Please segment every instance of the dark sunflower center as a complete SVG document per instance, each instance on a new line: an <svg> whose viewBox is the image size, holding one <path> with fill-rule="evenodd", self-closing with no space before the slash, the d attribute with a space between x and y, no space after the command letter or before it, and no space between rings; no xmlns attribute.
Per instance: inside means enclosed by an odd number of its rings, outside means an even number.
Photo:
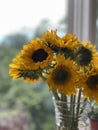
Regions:
<svg viewBox="0 0 98 130"><path fill-rule="evenodd" d="M85 66L89 64L92 58L92 54L90 50L82 46L78 48L76 52L76 61L78 65Z"/></svg>
<svg viewBox="0 0 98 130"><path fill-rule="evenodd" d="M94 76L89 77L86 83L87 83L88 87L91 89L97 89L98 81L98 75L94 75Z"/></svg>
<svg viewBox="0 0 98 130"><path fill-rule="evenodd" d="M61 50L64 54L64 55L67 59L69 57L73 59L73 51L69 49L66 47L65 48L61 48Z"/></svg>
<svg viewBox="0 0 98 130"><path fill-rule="evenodd" d="M34 61L35 62L42 62L44 59L45 61L48 55L48 53L43 49L39 49L37 50L33 53L32 58Z"/></svg>
<svg viewBox="0 0 98 130"><path fill-rule="evenodd" d="M63 67L64 66L59 66L58 69L57 68L53 74L53 80L58 84L62 84L66 82L67 80L68 82L69 77L69 73L68 72L66 68L65 70L65 66Z"/></svg>

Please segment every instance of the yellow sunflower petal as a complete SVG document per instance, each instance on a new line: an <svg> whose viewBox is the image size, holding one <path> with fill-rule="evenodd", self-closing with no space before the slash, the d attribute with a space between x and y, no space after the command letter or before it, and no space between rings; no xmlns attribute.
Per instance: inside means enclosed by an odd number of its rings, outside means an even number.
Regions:
<svg viewBox="0 0 98 130"><path fill-rule="evenodd" d="M79 42L77 37L76 36L76 35L68 33L63 37L62 38L63 42L64 40L64 47L68 47L67 48L72 50L79 46L80 46L80 42Z"/></svg>
<svg viewBox="0 0 98 130"><path fill-rule="evenodd" d="M23 78L25 81L32 82L36 82L40 80L40 78L37 73L36 71L29 70L25 70L13 68L12 67L9 71L9 75L12 76L13 79Z"/></svg>
<svg viewBox="0 0 98 130"><path fill-rule="evenodd" d="M44 41L48 43L50 47L54 47L52 46L59 47L63 47L64 45L64 41L57 35L57 31L50 30L52 31L46 31L43 35L43 39L46 40Z"/></svg>

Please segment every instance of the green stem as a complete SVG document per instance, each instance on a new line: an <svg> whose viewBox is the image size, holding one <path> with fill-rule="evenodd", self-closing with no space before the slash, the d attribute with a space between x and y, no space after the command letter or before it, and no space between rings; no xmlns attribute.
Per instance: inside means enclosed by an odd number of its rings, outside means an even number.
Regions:
<svg viewBox="0 0 98 130"><path fill-rule="evenodd" d="M76 97L77 96L73 95L73 112L72 115L73 115L72 119L73 117L72 122L72 126L75 127L75 117L76 119L75 114L75 106L76 104L75 103Z"/></svg>
<svg viewBox="0 0 98 130"><path fill-rule="evenodd" d="M57 92L55 91L51 91L53 92L53 96L54 96L56 100L60 100L60 99Z"/></svg>
<svg viewBox="0 0 98 130"><path fill-rule="evenodd" d="M76 111L77 109L76 114L76 124L77 126L78 120L77 122L78 118L78 117L80 109L80 103L82 90L80 87L78 95L77 99L78 97L77 102L77 106Z"/></svg>
<svg viewBox="0 0 98 130"><path fill-rule="evenodd" d="M70 112L72 116L71 123L73 125L70 125L70 130L73 129L74 126L74 128L78 126L75 125L75 117L76 119L75 114L75 102L76 96L75 95L71 95L70 100Z"/></svg>
<svg viewBox="0 0 98 130"><path fill-rule="evenodd" d="M67 102L67 96L63 94L61 94L61 101Z"/></svg>
<svg viewBox="0 0 98 130"><path fill-rule="evenodd" d="M73 123L73 116L75 116L73 114L73 95L71 95L70 100L70 115L72 115L73 115L72 118L71 119L71 123L72 125ZM71 126L70 124L70 129L71 127ZM70 118L69 117L69 119L70 119Z"/></svg>
<svg viewBox="0 0 98 130"><path fill-rule="evenodd" d="M87 98L86 97L83 101L82 109L80 110L79 114L81 114L84 110L87 102Z"/></svg>

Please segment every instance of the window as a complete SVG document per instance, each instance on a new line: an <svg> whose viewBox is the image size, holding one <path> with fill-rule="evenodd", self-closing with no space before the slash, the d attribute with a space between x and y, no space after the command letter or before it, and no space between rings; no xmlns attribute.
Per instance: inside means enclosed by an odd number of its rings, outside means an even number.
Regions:
<svg viewBox="0 0 98 130"><path fill-rule="evenodd" d="M78 36L79 40L89 40L93 43L95 43L96 35L96 14L97 4L97 0L69 0L68 5L68 31L74 33Z"/></svg>

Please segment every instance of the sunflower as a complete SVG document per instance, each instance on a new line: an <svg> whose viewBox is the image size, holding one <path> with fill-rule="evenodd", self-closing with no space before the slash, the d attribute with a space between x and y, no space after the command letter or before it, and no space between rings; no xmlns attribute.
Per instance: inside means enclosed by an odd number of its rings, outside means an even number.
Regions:
<svg viewBox="0 0 98 130"><path fill-rule="evenodd" d="M57 31L50 30L52 31L47 31L44 33L43 34L43 38L48 45L54 50L58 51L60 47L63 47L64 45L64 41L57 35Z"/></svg>
<svg viewBox="0 0 98 130"><path fill-rule="evenodd" d="M92 100L96 100L97 103L98 101L98 69L93 69L93 71L89 72L89 73L82 76L81 74L82 80L81 84L79 84L81 88L82 86L83 89L83 93L84 97L89 98L92 102Z"/></svg>
<svg viewBox="0 0 98 130"><path fill-rule="evenodd" d="M65 44L66 43L71 39L73 41L74 41L78 40L75 34L67 33L66 35L61 38L64 40Z"/></svg>
<svg viewBox="0 0 98 130"><path fill-rule="evenodd" d="M63 42L64 40L64 46L60 48L61 51L67 59L68 58L74 59L74 49L78 47L79 45L80 47L80 43L77 38L76 35L68 33L63 37L62 38Z"/></svg>
<svg viewBox="0 0 98 130"><path fill-rule="evenodd" d="M34 39L36 40L32 40L28 43L30 44L24 46L22 51L20 52L19 57L19 58L24 65L27 70L35 70L41 68L43 68L49 65L51 62L53 58L53 54L51 49L47 46L46 47L46 43L45 45L44 42L39 39Z"/></svg>
<svg viewBox="0 0 98 130"><path fill-rule="evenodd" d="M65 60L64 55L58 55L57 58L57 63L54 68L50 69L49 74L47 77L46 83L47 82L50 88L50 90L55 91L53 90L57 90L62 93L69 95L77 93L76 92L76 88L75 83L77 79L77 75L76 68L78 67L74 66L73 61L69 60L71 59L66 59Z"/></svg>
<svg viewBox="0 0 98 130"><path fill-rule="evenodd" d="M24 70L13 68L9 70L9 75L13 77L13 79L23 78L25 80L29 82L35 82L39 81L40 78L36 72L37 71L33 71L31 70L32 71L28 70Z"/></svg>
<svg viewBox="0 0 98 130"><path fill-rule="evenodd" d="M76 35L68 33L63 37L62 38L63 42L64 40L64 47L72 50L79 46L80 46L80 42L79 42L77 37L76 36Z"/></svg>
<svg viewBox="0 0 98 130"><path fill-rule="evenodd" d="M34 70L27 70L25 66L21 61L19 58L19 56L18 56L14 59L13 60L14 63L12 63L8 66L10 66L9 75L13 77L13 79L23 78L24 80L32 82L36 82L39 81L40 77L39 79L39 75L38 71Z"/></svg>
<svg viewBox="0 0 98 130"><path fill-rule="evenodd" d="M81 42L81 46L77 47L75 51L75 59L76 63L80 66L88 66L90 64L95 64L96 62L97 60L98 62L98 53L94 45L93 45L89 42Z"/></svg>

